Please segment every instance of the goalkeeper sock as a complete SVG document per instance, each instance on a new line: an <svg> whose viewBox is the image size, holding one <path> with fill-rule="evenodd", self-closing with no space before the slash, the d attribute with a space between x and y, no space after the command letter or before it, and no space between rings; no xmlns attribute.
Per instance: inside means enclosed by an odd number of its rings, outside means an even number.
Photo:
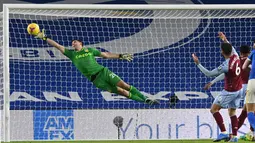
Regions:
<svg viewBox="0 0 255 143"><path fill-rule="evenodd" d="M146 96L145 96L138 90L133 86L130 86L130 92L134 95L136 95L145 101L147 98Z"/></svg>
<svg viewBox="0 0 255 143"><path fill-rule="evenodd" d="M144 102L146 101L137 96L132 94L133 93L129 92L129 97L127 98L140 102Z"/></svg>

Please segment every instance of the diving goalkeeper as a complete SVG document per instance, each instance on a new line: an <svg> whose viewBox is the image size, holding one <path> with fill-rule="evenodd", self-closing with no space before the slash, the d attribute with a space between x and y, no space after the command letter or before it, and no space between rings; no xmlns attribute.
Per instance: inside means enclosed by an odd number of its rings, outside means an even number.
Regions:
<svg viewBox="0 0 255 143"><path fill-rule="evenodd" d="M152 99L149 98L145 96L138 90L133 86L130 85L126 83L118 76L112 72L107 68L97 63L95 57L100 57L108 59L121 59L125 60L130 61L134 58L132 54L116 54L108 52L101 52L98 50L94 48L83 47L83 42L79 40L73 40L72 42L72 46L75 50L69 50L64 47L53 40L49 38L47 38L45 34L45 30L43 28L42 32L38 33L36 37L34 38L38 38L44 40L50 45L56 48L67 57L68 57L79 71L90 81L99 89L124 96L127 98L140 102L143 102L151 105L154 104L159 104L159 101Z"/></svg>

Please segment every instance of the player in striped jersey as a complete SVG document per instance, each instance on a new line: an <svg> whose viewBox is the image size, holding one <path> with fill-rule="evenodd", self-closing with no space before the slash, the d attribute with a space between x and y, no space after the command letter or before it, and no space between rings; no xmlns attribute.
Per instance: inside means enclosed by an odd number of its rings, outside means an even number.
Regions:
<svg viewBox="0 0 255 143"><path fill-rule="evenodd" d="M211 77L217 76L217 78L212 82L209 83L204 87L209 89L212 85L214 83L220 80L221 80L225 79L224 88L220 94L215 99L210 110L218 125L221 131L221 132L218 137L213 141L216 142L228 139L229 135L227 134L225 126L223 122L223 119L219 111L220 111L221 108L228 107L230 117L232 126L232 131L233 135L229 142L238 142L237 134L238 126L238 120L236 115L235 114L236 108L238 108L240 103L241 96L242 90L242 81L240 73L241 73L240 62L239 56L238 55L232 45L228 43L222 43L221 46L221 54L224 56L225 60L223 64L211 71L208 70L199 63L198 57L194 54L192 54L193 59L195 63L198 67L206 76Z"/></svg>

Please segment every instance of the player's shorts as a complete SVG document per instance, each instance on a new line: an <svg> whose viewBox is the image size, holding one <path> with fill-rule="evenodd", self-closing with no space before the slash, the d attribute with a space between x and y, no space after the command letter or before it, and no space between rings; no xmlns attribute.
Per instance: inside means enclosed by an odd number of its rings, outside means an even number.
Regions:
<svg viewBox="0 0 255 143"><path fill-rule="evenodd" d="M242 88L241 90L234 92L229 92L225 90L224 90L220 93L221 94L217 96L214 101L213 104L216 104L224 108L239 108L240 102L242 95L241 96L242 92Z"/></svg>
<svg viewBox="0 0 255 143"><path fill-rule="evenodd" d="M121 78L112 72L107 68L104 68L104 69L100 71L100 72L97 76L93 82L94 85L98 88L102 90L114 93L117 93L117 84L121 79Z"/></svg>
<svg viewBox="0 0 255 143"><path fill-rule="evenodd" d="M246 95L246 103L255 103L255 79L250 79L248 82L247 90Z"/></svg>
<svg viewBox="0 0 255 143"><path fill-rule="evenodd" d="M246 96L247 84L242 84L242 90L243 88L242 93L242 99L244 102L245 105L246 103Z"/></svg>

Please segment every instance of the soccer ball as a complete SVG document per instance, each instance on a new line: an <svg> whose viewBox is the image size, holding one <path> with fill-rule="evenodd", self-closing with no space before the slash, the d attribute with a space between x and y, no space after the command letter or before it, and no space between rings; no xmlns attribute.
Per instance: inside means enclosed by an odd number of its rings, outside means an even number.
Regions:
<svg viewBox="0 0 255 143"><path fill-rule="evenodd" d="M32 24L29 24L27 28L27 32L31 35L35 35L34 36L38 34L40 31L39 25L35 23L30 23Z"/></svg>

